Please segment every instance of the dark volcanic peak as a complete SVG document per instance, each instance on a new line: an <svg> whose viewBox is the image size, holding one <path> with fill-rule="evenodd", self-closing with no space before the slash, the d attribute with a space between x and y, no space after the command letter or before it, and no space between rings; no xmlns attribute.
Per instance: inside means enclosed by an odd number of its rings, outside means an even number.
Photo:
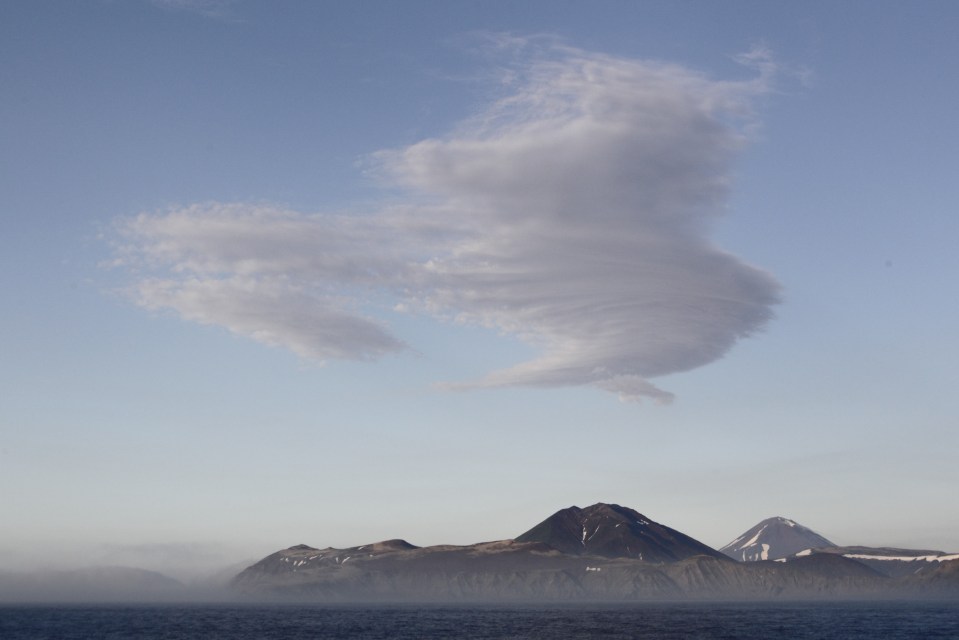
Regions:
<svg viewBox="0 0 959 640"><path fill-rule="evenodd" d="M773 517L762 521L719 550L733 559L744 561L772 560L785 558L805 549L834 546L834 544L819 534L789 519L782 517Z"/></svg>
<svg viewBox="0 0 959 640"><path fill-rule="evenodd" d="M585 508L571 507L559 511L528 531L516 538L516 542L537 542L544 543L563 553L575 555L588 555L612 558L634 558L652 562L672 562L698 555L704 555L721 558L725 557L710 547L682 533L652 521L634 510L614 504L599 503Z"/></svg>

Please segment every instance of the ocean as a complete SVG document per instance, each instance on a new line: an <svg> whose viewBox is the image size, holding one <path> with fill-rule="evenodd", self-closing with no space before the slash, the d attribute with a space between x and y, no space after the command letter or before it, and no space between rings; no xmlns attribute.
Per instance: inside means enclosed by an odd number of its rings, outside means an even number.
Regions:
<svg viewBox="0 0 959 640"><path fill-rule="evenodd" d="M884 602L880 603L703 603L543 606L423 606L207 605L0 605L0 640L175 639L397 639L461 638L466 639L746 639L913 639L959 638L959 603Z"/></svg>

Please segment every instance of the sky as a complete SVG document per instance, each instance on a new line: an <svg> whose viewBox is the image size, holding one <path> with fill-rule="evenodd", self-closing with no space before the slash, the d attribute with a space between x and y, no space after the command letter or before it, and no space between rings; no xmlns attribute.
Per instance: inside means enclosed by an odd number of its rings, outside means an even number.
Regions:
<svg viewBox="0 0 959 640"><path fill-rule="evenodd" d="M613 501L718 548L766 517L786 515L838 543L959 551L956 363L959 358L957 203L958 6L951 2L471 2L265 2L217 0L45 1L0 3L0 570L121 563L188 576L297 545L346 547L396 537L421 545L514 538L560 508Z"/></svg>

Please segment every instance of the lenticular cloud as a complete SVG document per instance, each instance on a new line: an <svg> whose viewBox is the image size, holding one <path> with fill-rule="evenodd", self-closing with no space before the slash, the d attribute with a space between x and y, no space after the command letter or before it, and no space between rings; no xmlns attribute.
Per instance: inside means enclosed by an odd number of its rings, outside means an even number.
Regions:
<svg viewBox="0 0 959 640"><path fill-rule="evenodd" d="M701 366L721 357L736 341L763 328L777 299L778 285L768 274L715 247L708 239L709 222L724 210L731 164L744 139L741 129L749 121L751 101L765 90L771 65L756 53L747 58L761 70L755 79L739 82L714 81L680 66L614 58L569 49L526 65L506 96L448 136L376 154L382 174L407 191L407 201L359 216L300 213L261 205L210 203L122 220L118 262L152 270L133 286L138 303L149 308L169 308L191 321L220 325L236 333L314 359L373 359L407 347L390 332L382 310L393 306L493 328L516 336L538 349L540 356L473 381L445 383L447 388L596 386L630 400L672 398L648 379Z"/></svg>

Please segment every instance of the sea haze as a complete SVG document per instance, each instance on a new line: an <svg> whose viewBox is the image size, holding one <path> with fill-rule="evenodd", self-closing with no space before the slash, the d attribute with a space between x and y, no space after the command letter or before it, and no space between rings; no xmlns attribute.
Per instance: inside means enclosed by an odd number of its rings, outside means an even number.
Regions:
<svg viewBox="0 0 959 640"><path fill-rule="evenodd" d="M808 603L749 604L735 603L703 604L674 603L611 606L517 607L484 606L456 607L385 606L376 608L303 606L146 606L0 607L0 637L16 640L55 638L65 640L134 637L146 640L174 638L234 639L297 638L324 639L357 638L382 639L464 638L479 639L510 638L657 638L727 638L852 639L947 638L959 637L959 604L875 603L812 604Z"/></svg>

